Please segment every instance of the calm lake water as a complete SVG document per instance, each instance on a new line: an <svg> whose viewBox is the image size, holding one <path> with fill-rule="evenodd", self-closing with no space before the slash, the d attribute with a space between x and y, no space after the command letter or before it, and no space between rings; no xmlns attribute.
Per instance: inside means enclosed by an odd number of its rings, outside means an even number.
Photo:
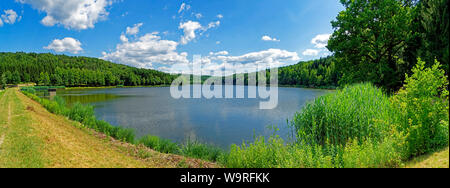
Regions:
<svg viewBox="0 0 450 188"><path fill-rule="evenodd" d="M290 88L279 88L279 98L278 107L272 110L259 110L259 104L263 99L188 99L175 99L170 96L170 88L113 88L105 89L60 90L57 95L62 96L69 104L78 101L85 104L93 104L98 119L104 120L116 126L121 126L134 129L138 137L150 134L182 143L188 140L195 140L228 149L231 144L240 144L244 141L252 141L255 135L262 135L267 136L273 134L273 130L266 127L276 125L283 129L279 133L285 136L289 132L287 128L287 119L292 119L295 113L301 109L304 104L330 91L325 90ZM234 90L245 90L247 96L248 87L240 86L235 86Z"/></svg>

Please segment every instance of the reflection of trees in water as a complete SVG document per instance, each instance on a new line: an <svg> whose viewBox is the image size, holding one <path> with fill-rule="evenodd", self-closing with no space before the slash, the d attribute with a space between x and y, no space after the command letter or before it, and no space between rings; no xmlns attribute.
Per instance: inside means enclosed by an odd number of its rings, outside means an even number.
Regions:
<svg viewBox="0 0 450 188"><path fill-rule="evenodd" d="M87 104L91 103L102 102L114 99L119 98L119 96L111 94L94 94L92 95L62 95L62 96L69 105L79 102L83 104Z"/></svg>

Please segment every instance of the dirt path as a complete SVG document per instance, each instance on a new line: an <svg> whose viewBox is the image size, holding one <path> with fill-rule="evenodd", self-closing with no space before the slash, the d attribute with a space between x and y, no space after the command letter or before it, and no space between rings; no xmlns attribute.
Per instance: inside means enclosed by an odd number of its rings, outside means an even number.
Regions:
<svg viewBox="0 0 450 188"><path fill-rule="evenodd" d="M5 144L8 142L9 130L20 125L27 124L33 131L23 135L37 137L36 142L39 147L35 147L43 162L43 167L56 168L64 167L65 168L151 168L196 167L213 167L214 164L203 162L199 160L194 160L179 156L162 154L148 149L144 147L132 145L116 141L106 136L85 128L82 128L81 124L71 121L64 117L51 114L38 103L30 99L17 90L9 89L0 100L0 105L8 104L8 110L7 117L1 115L7 109L0 109L0 136L6 134ZM21 114L16 114L15 106L20 107L24 114L29 117L29 121L13 122ZM1 119L7 120L3 126ZM2 166L0 154L0 169ZM15 101L11 98L17 98Z"/></svg>

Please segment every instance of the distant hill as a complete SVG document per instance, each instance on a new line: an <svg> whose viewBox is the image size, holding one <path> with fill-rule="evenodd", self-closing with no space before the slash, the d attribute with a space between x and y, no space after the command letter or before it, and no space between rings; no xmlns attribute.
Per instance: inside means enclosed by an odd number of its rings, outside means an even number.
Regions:
<svg viewBox="0 0 450 188"><path fill-rule="evenodd" d="M75 57L63 55L28 53L17 52L19 53L0 53L0 74L5 81L9 84L16 84L22 82L34 82L43 85L86 86L109 86L122 85L126 86L149 85L159 85L170 84L175 76L155 70L141 69L124 65L112 63L98 58L80 57Z"/></svg>

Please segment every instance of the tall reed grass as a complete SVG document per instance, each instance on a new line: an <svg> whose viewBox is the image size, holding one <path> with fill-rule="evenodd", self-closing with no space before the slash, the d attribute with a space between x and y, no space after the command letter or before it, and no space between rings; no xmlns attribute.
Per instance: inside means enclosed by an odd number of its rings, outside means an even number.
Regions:
<svg viewBox="0 0 450 188"><path fill-rule="evenodd" d="M380 140L387 134L393 121L391 117L393 110L388 96L385 95L382 90L377 88L369 83L364 83L346 87L332 94L320 97L311 103L307 104L293 119L292 124L297 133L298 140L307 144L316 144L323 145L327 144L338 145L345 145L349 140L356 139L361 143L363 140L368 138Z"/></svg>

